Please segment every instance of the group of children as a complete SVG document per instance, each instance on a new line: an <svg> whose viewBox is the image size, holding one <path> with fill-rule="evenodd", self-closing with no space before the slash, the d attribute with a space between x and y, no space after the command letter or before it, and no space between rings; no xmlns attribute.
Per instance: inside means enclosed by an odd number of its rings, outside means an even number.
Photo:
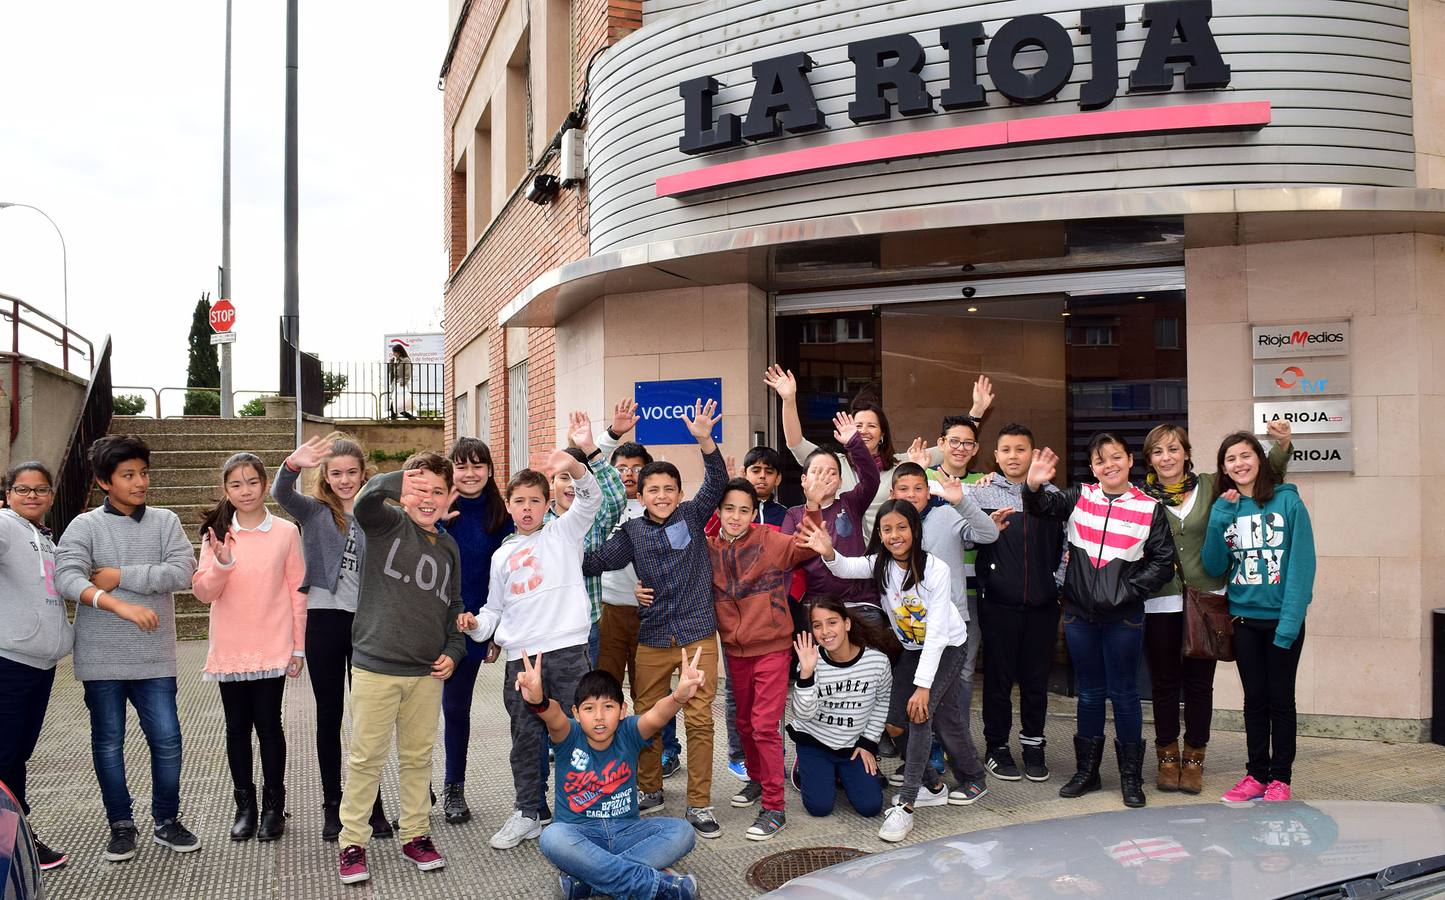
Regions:
<svg viewBox="0 0 1445 900"><path fill-rule="evenodd" d="M1243 619L1238 627L1251 771L1225 799L1286 798L1293 750L1293 678L1313 576L1306 512L1251 435L1231 435L1213 481L1194 477L1184 430L1162 425L1145 445L1151 473L1143 488L1129 482L1133 456L1118 435L1098 435L1088 450L1097 485L1053 488L1057 457L1017 423L998 429L994 474L970 473L993 389L980 378L969 414L945 418L935 447L916 442L896 455L883 409L866 401L834 418L834 437L847 458L803 440L792 374L772 367L764 380L781 397L787 446L803 466L801 506L778 503L782 463L774 449L755 447L734 472L711 438L717 405L700 401L683 420L701 450L705 479L687 500L678 469L624 438L636 422L635 405L623 400L601 434L584 413L570 415L566 442L540 470L520 468L501 491L485 443L463 437L447 455L417 453L397 472L369 478L361 446L340 433L306 442L286 458L274 481L255 454L236 453L221 468L222 499L203 519L199 567L176 515L147 505L149 449L135 436L97 441L91 460L106 502L73 521L55 550L38 528L49 500L49 473L36 463L12 471L0 527L0 579L41 600L21 607L29 618L0 645L0 700L22 684L45 692L72 640L61 597L75 600L74 663L91 713L93 758L111 828L106 859L134 857L136 832L123 768L125 701L135 707L152 754L154 841L182 853L200 845L179 819L180 746L172 592L189 589L212 610L205 678L219 683L236 805L231 840L275 840L284 833L286 744L280 721L285 682L308 666L317 709L316 753L323 787L324 840L339 841L338 874L346 884L367 880L369 840L399 831L404 855L424 871L446 865L430 837L431 759L439 717L445 724L444 817L454 824L471 818L464 791L472 693L480 665L506 655L502 702L510 720L514 812L490 841L499 850L533 839L559 869L563 896L695 897L697 882L670 869L701 838L722 833L712 807L713 699L725 669L731 769L745 778L731 805L760 808L745 837L767 841L786 826L784 781L791 781L809 815L830 815L839 789L861 816L884 815L879 838L903 841L918 807L973 804L988 793L988 779L1047 781L1043 715L1061 608L1079 696L1075 774L1059 792L1067 798L1100 788L1105 697L1113 702L1123 802L1143 806L1141 714L1135 677L1149 613L1173 614L1183 580L1224 579ZM1184 775L1179 768L1177 703L1172 725L1158 717L1159 789L1199 791L1204 742L1191 718ZM665 809L666 733L682 714L688 784L681 818L639 817ZM24 766L38 734L44 703L2 747L0 775L24 798ZM401 811L394 827L382 808L378 781L395 736ZM982 757L969 726L975 665L985 635ZM1162 662L1178 637L1148 638L1178 699L1180 666ZM1013 686L1019 686L1022 771L1010 752ZM341 778L341 726L348 681L352 723L346 779ZM303 469L320 469L312 497L296 490ZM253 783L252 732L261 746L262 790ZM300 527L266 511L267 489ZM784 771L784 729L797 748L791 773ZM549 755L557 767L551 805L546 797ZM882 756L900 757L896 772L883 772ZM900 788L885 805L883 782Z"/></svg>

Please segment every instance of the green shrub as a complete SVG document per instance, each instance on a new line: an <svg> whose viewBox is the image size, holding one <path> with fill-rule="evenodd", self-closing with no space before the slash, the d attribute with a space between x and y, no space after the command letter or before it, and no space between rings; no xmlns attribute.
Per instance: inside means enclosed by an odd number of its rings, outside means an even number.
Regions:
<svg viewBox="0 0 1445 900"><path fill-rule="evenodd" d="M238 411L238 415L242 416L257 417L264 417L266 412L264 399L260 397L256 397L244 404Z"/></svg>
<svg viewBox="0 0 1445 900"><path fill-rule="evenodd" d="M113 396L113 414L118 415L134 416L142 414L146 410L147 402L143 396L135 394L120 394Z"/></svg>

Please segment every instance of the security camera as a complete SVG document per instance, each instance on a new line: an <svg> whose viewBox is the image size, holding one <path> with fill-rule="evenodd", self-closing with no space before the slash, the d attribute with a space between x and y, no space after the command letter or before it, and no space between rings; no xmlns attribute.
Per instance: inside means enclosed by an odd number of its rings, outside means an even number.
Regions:
<svg viewBox="0 0 1445 900"><path fill-rule="evenodd" d="M561 187L559 179L555 176L550 174L539 174L533 180L526 193L525 198L529 201L539 205L545 205L553 200L559 192Z"/></svg>
<svg viewBox="0 0 1445 900"><path fill-rule="evenodd" d="M966 298L972 298L976 293L976 288L972 286L967 286L962 288L962 295Z"/></svg>

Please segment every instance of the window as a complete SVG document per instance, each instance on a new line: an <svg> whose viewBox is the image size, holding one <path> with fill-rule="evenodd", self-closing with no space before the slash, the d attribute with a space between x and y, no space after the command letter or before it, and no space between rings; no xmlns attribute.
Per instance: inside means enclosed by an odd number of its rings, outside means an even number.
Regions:
<svg viewBox="0 0 1445 900"><path fill-rule="evenodd" d="M523 360L507 370L508 388L508 473L513 475L529 464L529 437L528 433L529 419L527 377L527 362Z"/></svg>
<svg viewBox="0 0 1445 900"><path fill-rule="evenodd" d="M872 319L856 318L838 320L838 342L871 342L873 338Z"/></svg>
<svg viewBox="0 0 1445 900"><path fill-rule="evenodd" d="M454 408L456 417L456 422L455 424L457 437L468 437L472 436L469 430L468 421L468 410L467 395L464 393L455 398L455 404Z"/></svg>
<svg viewBox="0 0 1445 900"><path fill-rule="evenodd" d="M1082 334L1082 344L1086 346L1112 346L1116 344L1115 331L1114 327L1109 325L1085 325L1080 330Z"/></svg>
<svg viewBox="0 0 1445 900"><path fill-rule="evenodd" d="M1160 317L1155 320L1154 325L1156 349L1178 349L1180 345L1179 336L1179 319L1174 317Z"/></svg>
<svg viewBox="0 0 1445 900"><path fill-rule="evenodd" d="M491 440L490 423L490 388L489 379L476 385L474 392L475 397L476 411L474 433L476 437L489 444Z"/></svg>

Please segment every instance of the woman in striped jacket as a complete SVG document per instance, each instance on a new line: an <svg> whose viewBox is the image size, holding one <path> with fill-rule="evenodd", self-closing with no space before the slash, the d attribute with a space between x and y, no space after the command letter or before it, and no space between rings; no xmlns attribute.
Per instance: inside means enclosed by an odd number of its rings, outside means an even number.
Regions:
<svg viewBox="0 0 1445 900"><path fill-rule="evenodd" d="M1129 482L1134 458L1122 436L1102 432L1091 439L1087 453L1097 484L1076 485L1058 493L1041 490L1054 477L1059 457L1050 449L1035 450L1022 496L1025 512L1067 522L1068 559L1064 587L1064 630L1077 687L1076 773L1059 791L1061 797L1076 797L1101 788L1099 771L1104 749L1105 697L1113 707L1122 796L1126 807L1144 807L1142 716L1137 677L1143 645L1145 601L1173 576L1175 549L1164 508Z"/></svg>

